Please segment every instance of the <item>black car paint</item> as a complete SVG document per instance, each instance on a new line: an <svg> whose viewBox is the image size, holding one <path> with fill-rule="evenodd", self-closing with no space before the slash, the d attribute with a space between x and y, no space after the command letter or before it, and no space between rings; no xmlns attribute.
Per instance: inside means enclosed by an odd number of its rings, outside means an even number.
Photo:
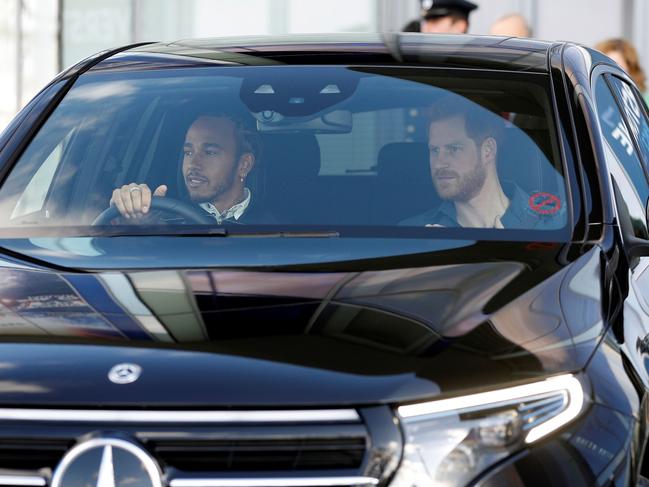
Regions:
<svg viewBox="0 0 649 487"><path fill-rule="evenodd" d="M398 438L396 431L378 426L394 404L487 389L565 372L580 372L592 396L588 412L554 436L506 460L477 479L479 486L535 480L540 485L632 484L641 465L646 433L647 350L643 346L649 313L630 320L629 301L643 303L644 296L630 280L636 259L625 251L594 113L590 74L593 66L608 62L591 51L592 65L585 61L582 47L527 41L468 37L454 46L444 43L442 49L420 36L385 36L382 43L371 40L342 43L299 40L283 44L241 44L235 47L206 42L143 46L87 63L43 91L3 137L0 164L5 174L71 79L87 70L159 69L208 64L374 64L532 71L551 75L565 159L577 171L568 171L575 209L572 242L457 242L456 248L430 248L429 242L396 239L372 250L345 240L231 239L210 238L116 237L91 241L101 252L100 260L75 250L74 236L54 244L7 238L0 242L8 257L0 265L2 320L38 314L48 323L64 323L83 314L108 325L103 330L89 326L81 333L61 328L4 335L0 342L0 402L1 406L148 407L265 407L356 406L377 437ZM102 284L101 276L111 270L133 281L133 276L168 272L175 268L199 307L194 311L204 320L225 320L234 327L253 322L245 333L205 335L203 339L158 341L142 330ZM328 333L326 326L342 308L350 307L429 332L420 349L395 350L390 337L374 337ZM138 388L123 389L104 379L108 367L136 356L146 371ZM191 285L192 278L212 282L215 275L227 275L233 292ZM233 252L233 242L247 250L270 244L270 252L257 252L254 260ZM286 326L276 335L254 323L270 318ZM453 264L463 271L463 278L449 284L444 268ZM30 428L30 435L57 436L46 428ZM363 289L362 282L378 278L383 287ZM327 257L314 262L312 249L327 249ZM405 268L418 278L400 279ZM15 432L6 427L0 435L10 439ZM178 313L169 308L157 318ZM285 281L278 296L277 277ZM624 76L616 67L605 68Z"/></svg>
<svg viewBox="0 0 649 487"><path fill-rule="evenodd" d="M317 273L294 270L293 266L275 265L271 256L264 262L275 270L244 270L241 265L230 269L214 264L215 270L177 270L187 289L159 289L156 293L188 293L196 303L197 321L204 323L203 339L171 336L171 343L161 343L142 330L101 281L102 274L46 273L16 269L0 270L5 313L31 320L59 322L59 327L31 330L32 340L19 345L13 343L0 353L10 366L11 376L22 382L38 385L38 391L21 399L21 403L87 405L99 400L102 404L131 405L149 401L158 405L240 407L256 406L370 404L409 401L550 375L583 367L604 332L598 296L590 297L598 289L582 289L600 266L596 248L568 267L556 265L557 256L566 250L560 246L524 243L504 249L487 244L446 252L444 257L419 255L416 267L401 266L376 270L368 262L350 270L349 265L322 264ZM112 362L135 360L149 372L127 396L114 396L115 386L106 380L95 385L91 398L79 383L90 383ZM147 290L139 280L164 281L171 271L135 271L126 273L136 294L147 303ZM76 327L82 331L77 337L96 346L64 346L67 334ZM149 307L161 322L182 312L175 308L157 310L157 297ZM361 309L366 316L350 320L347 334L341 325L346 312ZM236 385L229 376L214 376L214 370L240 370ZM545 312L557 296L565 303L564 312ZM382 323L380 332L394 335L372 336L376 328L362 329L366 321ZM0 391L0 400L13 402L23 395ZM494 256L491 262L482 262L476 257L487 252ZM179 248L192 255L192 242ZM65 379L74 373L80 382L70 383ZM82 371L73 372L80 362L88 364ZM57 348L46 345L52 339L60 343ZM213 244L214 254L226 254ZM32 356L41 357L37 363L29 363Z"/></svg>

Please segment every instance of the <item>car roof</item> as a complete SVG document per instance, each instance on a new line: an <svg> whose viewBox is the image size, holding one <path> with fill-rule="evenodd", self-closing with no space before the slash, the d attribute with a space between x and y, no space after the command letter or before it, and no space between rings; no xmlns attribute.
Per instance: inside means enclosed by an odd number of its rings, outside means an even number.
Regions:
<svg viewBox="0 0 649 487"><path fill-rule="evenodd" d="M158 67L209 65L262 66L269 65L334 65L349 64L412 65L536 72L548 73L548 52L554 43L545 41L489 36L402 33L378 34L343 34L275 36L228 37L204 39L182 40L170 43L153 43L134 47L116 53L92 67L91 71L154 69Z"/></svg>

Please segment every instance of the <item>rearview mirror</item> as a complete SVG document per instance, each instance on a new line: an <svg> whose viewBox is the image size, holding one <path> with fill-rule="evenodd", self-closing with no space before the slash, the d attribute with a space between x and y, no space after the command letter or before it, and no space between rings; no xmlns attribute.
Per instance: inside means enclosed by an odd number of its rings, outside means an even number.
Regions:
<svg viewBox="0 0 649 487"><path fill-rule="evenodd" d="M313 117L286 117L277 112L267 110L265 111L253 114L257 121L257 128L259 132L264 133L270 132L277 133L290 133L298 131L305 133L326 134L338 134L351 132L353 124L351 111L345 110L336 110Z"/></svg>

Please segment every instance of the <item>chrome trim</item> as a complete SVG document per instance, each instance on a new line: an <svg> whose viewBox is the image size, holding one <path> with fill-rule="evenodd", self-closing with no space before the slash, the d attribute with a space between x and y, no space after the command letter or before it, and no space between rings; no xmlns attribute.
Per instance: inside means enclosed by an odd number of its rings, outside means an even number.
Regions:
<svg viewBox="0 0 649 487"><path fill-rule="evenodd" d="M37 486L39 487L47 485L45 478L37 476L26 476L4 475L0 475L0 486Z"/></svg>
<svg viewBox="0 0 649 487"><path fill-rule="evenodd" d="M358 485L377 485L379 481L375 478L371 477L355 476L347 477L311 477L263 478L198 479L174 479L169 482L169 487L328 487Z"/></svg>
<svg viewBox="0 0 649 487"><path fill-rule="evenodd" d="M155 410L149 411L117 410L76 410L0 408L0 420L29 421L80 422L101 422L124 423L128 422L143 423L252 423L268 422L272 423L337 422L360 422L360 418L355 409L315 410L239 411L171 411Z"/></svg>
<svg viewBox="0 0 649 487"><path fill-rule="evenodd" d="M133 363L119 363L111 368L108 374L108 379L112 382L119 385L125 385L133 383L138 380L142 373L142 368L139 364Z"/></svg>
<svg viewBox="0 0 649 487"><path fill-rule="evenodd" d="M69 484L64 484L63 480L66 476L68 470L81 456L94 449L101 449L101 461L96 472L97 478L96 487L105 487L117 485L113 460L113 448L125 451L140 462L139 470L148 476L148 482L142 482L153 487L163 487L162 473L158 464L146 451L136 444L122 439L109 437L95 438L79 443L67 452L61 460L52 475L50 487L65 487ZM94 485L95 481L86 483L85 485ZM125 483L120 481L119 486ZM143 485L139 481L137 485Z"/></svg>

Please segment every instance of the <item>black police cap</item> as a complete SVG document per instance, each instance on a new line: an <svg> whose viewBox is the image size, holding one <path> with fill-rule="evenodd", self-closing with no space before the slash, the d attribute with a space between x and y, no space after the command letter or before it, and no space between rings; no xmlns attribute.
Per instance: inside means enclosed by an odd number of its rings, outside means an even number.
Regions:
<svg viewBox="0 0 649 487"><path fill-rule="evenodd" d="M465 16L468 18L469 14L479 6L467 0L432 0L432 2L429 0L423 2L423 17L426 19L455 14L460 14Z"/></svg>

